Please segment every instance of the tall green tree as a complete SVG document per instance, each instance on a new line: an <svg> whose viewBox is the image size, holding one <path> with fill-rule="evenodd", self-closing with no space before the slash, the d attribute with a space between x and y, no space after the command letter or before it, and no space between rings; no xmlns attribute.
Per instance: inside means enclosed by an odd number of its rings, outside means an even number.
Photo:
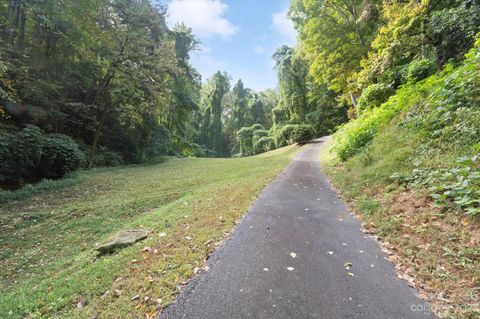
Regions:
<svg viewBox="0 0 480 319"><path fill-rule="evenodd" d="M289 117L292 121L297 122L303 121L308 110L308 102L307 95L308 89L307 84L308 64L304 58L296 53L294 49L284 45L276 50L272 58L273 58L277 72L279 81L280 106L288 111Z"/></svg>
<svg viewBox="0 0 480 319"><path fill-rule="evenodd" d="M240 78L235 85L232 90L233 96L233 102L232 100L233 108L233 113L232 115L234 119L234 130L236 131L242 127L246 126L247 122L247 114L248 110L247 106L248 100L248 90L244 86L244 85Z"/></svg>

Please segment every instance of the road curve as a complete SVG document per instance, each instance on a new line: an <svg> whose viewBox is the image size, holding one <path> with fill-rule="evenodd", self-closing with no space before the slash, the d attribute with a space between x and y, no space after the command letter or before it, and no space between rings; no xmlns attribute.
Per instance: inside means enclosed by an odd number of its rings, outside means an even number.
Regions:
<svg viewBox="0 0 480 319"><path fill-rule="evenodd" d="M387 260L375 240L362 232L360 223L348 210L347 206L332 188L319 167L319 150L325 139L319 139L304 147L282 174L266 187L250 212L236 228L232 236L209 260L209 271L196 276L187 285L175 302L164 311L160 317L166 319L186 318L191 319L282 318L319 318L323 319L354 318L376 319L417 318L434 318L425 302L415 296L415 291L396 276L393 264Z"/></svg>

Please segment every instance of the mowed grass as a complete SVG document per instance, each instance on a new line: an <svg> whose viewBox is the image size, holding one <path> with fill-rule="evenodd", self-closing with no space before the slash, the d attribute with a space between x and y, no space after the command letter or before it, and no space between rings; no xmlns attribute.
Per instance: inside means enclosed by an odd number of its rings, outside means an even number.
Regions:
<svg viewBox="0 0 480 319"><path fill-rule="evenodd" d="M245 214L260 192L288 163L298 148L292 146L265 155L235 159L174 158L160 164L122 167L82 173L78 183L57 189L38 193L32 197L17 201L10 201L0 204L0 318L151 318L172 302L177 293L194 272L203 267L207 257L227 235L241 216ZM94 247L120 231L132 227L144 227L151 231L146 240L112 254L97 258Z"/></svg>

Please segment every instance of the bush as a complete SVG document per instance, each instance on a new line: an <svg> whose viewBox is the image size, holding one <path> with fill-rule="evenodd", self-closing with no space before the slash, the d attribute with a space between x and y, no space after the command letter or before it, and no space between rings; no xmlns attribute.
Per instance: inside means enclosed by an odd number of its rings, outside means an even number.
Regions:
<svg viewBox="0 0 480 319"><path fill-rule="evenodd" d="M253 133L252 143L254 144L260 139L263 137L268 137L269 133L269 131L268 130L260 129L259 130L255 130Z"/></svg>
<svg viewBox="0 0 480 319"><path fill-rule="evenodd" d="M422 59L420 60L416 60L410 63L407 70L407 81L411 83L415 83L422 80L426 78L435 72L436 67L433 61L426 59Z"/></svg>
<svg viewBox="0 0 480 319"><path fill-rule="evenodd" d="M169 130L164 126L158 124L153 133L152 140L150 145L146 151L147 159L151 160L159 156L163 156L172 153L173 149L173 142L171 134Z"/></svg>
<svg viewBox="0 0 480 319"><path fill-rule="evenodd" d="M250 127L255 131L259 130L263 130L265 129L263 125L256 123L258 124L254 124Z"/></svg>
<svg viewBox="0 0 480 319"><path fill-rule="evenodd" d="M30 180L36 180L42 176L38 170L41 159L42 145L44 138L42 131L37 127L32 125L28 125L22 130L13 134L5 133L0 134L0 159L1 163L0 170L0 182L17 183L22 184L25 179Z"/></svg>
<svg viewBox="0 0 480 319"><path fill-rule="evenodd" d="M192 155L195 157L206 157L207 155L207 147L204 145L202 145L194 143L190 146L192 146Z"/></svg>
<svg viewBox="0 0 480 319"><path fill-rule="evenodd" d="M246 156L254 154L253 153L253 145L252 140L254 131L252 127L242 127L238 132L237 130L236 138L240 146L240 153L242 156Z"/></svg>
<svg viewBox="0 0 480 319"><path fill-rule="evenodd" d="M42 173L42 177L50 178L54 179L62 177L72 171L76 170L85 165L85 156L76 143L68 136L61 134L51 134L46 137L42 143L41 169Z"/></svg>
<svg viewBox="0 0 480 319"><path fill-rule="evenodd" d="M378 78L379 82L389 84L395 89L404 84L407 82L407 71L409 64L404 64L406 65L402 65L393 67L384 73Z"/></svg>
<svg viewBox="0 0 480 319"><path fill-rule="evenodd" d="M299 125L293 130L292 134L294 142L301 144L304 144L314 138L315 132L312 126L307 124L301 124L303 125Z"/></svg>
<svg viewBox="0 0 480 319"><path fill-rule="evenodd" d="M255 154L263 153L271 150L274 149L275 145L275 144L274 140L270 137L261 137L259 140L254 143L253 148Z"/></svg>
<svg viewBox="0 0 480 319"><path fill-rule="evenodd" d="M8 180L9 176L13 175L15 171L15 163L10 147L11 142L12 138L12 135L5 132L1 132L0 135L0 182Z"/></svg>
<svg viewBox="0 0 480 319"><path fill-rule="evenodd" d="M0 134L0 158L1 162L0 171L0 182L21 185L25 182L35 182L45 178L59 178L63 176L67 173L77 169L84 165L85 161L85 156L76 143L70 137L60 134L45 135L38 127L28 124L25 128L18 132L12 134L4 133Z"/></svg>
<svg viewBox="0 0 480 319"><path fill-rule="evenodd" d="M103 167L118 166L123 164L123 160L121 155L119 153L115 152L103 147L99 147L97 151L96 152L94 160L94 166Z"/></svg>
<svg viewBox="0 0 480 319"><path fill-rule="evenodd" d="M275 142L276 147L283 147L293 143L293 135L292 135L295 129L298 125L290 124L285 125L280 127L276 127L272 135Z"/></svg>
<svg viewBox="0 0 480 319"><path fill-rule="evenodd" d="M279 124L284 123L287 119L287 112L285 108L280 107L276 107L272 109L272 119L274 124Z"/></svg>
<svg viewBox="0 0 480 319"><path fill-rule="evenodd" d="M468 0L459 6L454 8L446 8L442 10L434 12L427 25L427 36L430 42L434 47L436 59L441 66L445 65L451 58L455 62L462 60L464 56L472 46L475 40L475 36L480 30L480 7L476 4L468 4Z"/></svg>
<svg viewBox="0 0 480 319"><path fill-rule="evenodd" d="M362 93L358 100L358 104L357 106L360 113L366 110L366 109L370 109L378 107L385 102L386 102L391 95L394 94L394 89L389 85L382 83L378 84L373 84L367 87Z"/></svg>
<svg viewBox="0 0 480 319"><path fill-rule="evenodd" d="M382 126L387 124L395 115L417 103L423 103L426 97L429 93L429 88L435 87L440 81L437 77L432 77L425 83L409 84L400 88L395 95L391 97L388 101L379 107L374 109L365 111L360 117L347 123L335 133L335 149L340 159L344 161L361 151L365 146L369 144L376 135L378 131Z"/></svg>

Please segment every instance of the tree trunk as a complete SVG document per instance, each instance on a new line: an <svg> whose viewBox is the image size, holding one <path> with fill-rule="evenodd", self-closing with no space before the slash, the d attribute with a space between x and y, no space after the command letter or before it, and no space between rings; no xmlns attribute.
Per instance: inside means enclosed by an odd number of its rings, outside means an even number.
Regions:
<svg viewBox="0 0 480 319"><path fill-rule="evenodd" d="M357 102L356 98L353 93L349 93L352 104L356 109L357 106Z"/></svg>
<svg viewBox="0 0 480 319"><path fill-rule="evenodd" d="M94 162L95 157L99 139L100 137L108 111L109 107L107 106L110 102L105 102L99 121L96 127L92 143L89 162L89 167L92 167Z"/></svg>

